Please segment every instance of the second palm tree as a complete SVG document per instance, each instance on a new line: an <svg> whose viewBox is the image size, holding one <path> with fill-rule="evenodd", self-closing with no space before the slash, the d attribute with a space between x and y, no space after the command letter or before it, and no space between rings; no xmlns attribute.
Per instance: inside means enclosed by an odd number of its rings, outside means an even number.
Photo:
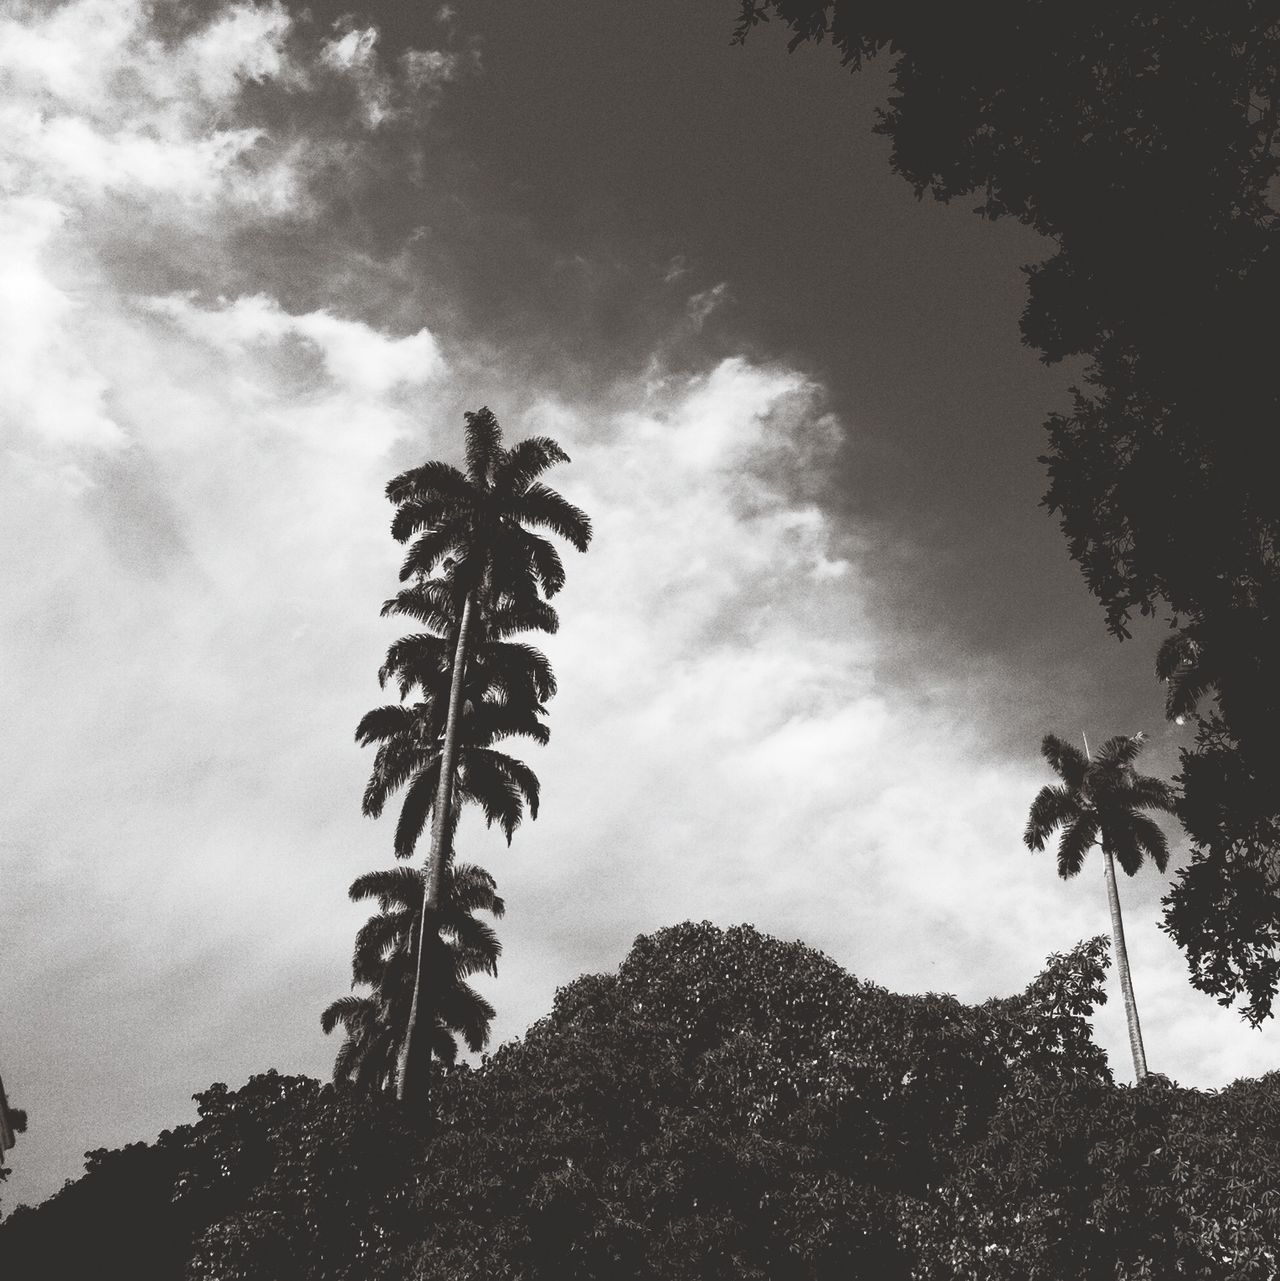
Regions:
<svg viewBox="0 0 1280 1281"><path fill-rule="evenodd" d="M1166 870L1169 854L1165 835L1144 810L1172 812L1175 798L1172 789L1164 781L1138 774L1132 767L1143 745L1143 734L1111 737L1095 757L1052 735L1045 735L1041 751L1062 782L1042 788L1033 802L1024 835L1025 842L1032 850L1043 850L1054 830L1063 829L1058 848L1058 872L1065 880L1079 873L1089 849L1097 842L1101 843L1117 966L1122 988L1136 1080L1140 1082L1147 1076L1145 1053L1129 966L1115 872L1116 858L1127 875L1134 876L1148 854L1160 871Z"/></svg>

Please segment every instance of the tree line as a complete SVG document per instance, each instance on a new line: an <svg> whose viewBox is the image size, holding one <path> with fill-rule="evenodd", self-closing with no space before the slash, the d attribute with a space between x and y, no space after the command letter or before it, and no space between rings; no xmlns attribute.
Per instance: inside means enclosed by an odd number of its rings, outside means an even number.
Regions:
<svg viewBox="0 0 1280 1281"><path fill-rule="evenodd" d="M434 1128L417 1126L390 1093L265 1072L235 1092L216 1085L198 1095L199 1119L143 1144L89 1153L86 1174L35 1210L18 1209L0 1228L0 1257L16 1276L95 1276L107 1258L134 1281L407 1281L411 1278L529 1281L922 1281L1194 1277L1225 1281L1271 1281L1280 1262L1280 1073L1211 1094L1164 1085L1116 1086L1087 1021L1105 995L1106 940L1093 939L1050 961L1023 993L971 1006L943 994L901 996L855 978L819 952L740 928L688 923L640 938L615 972L583 976L558 992L550 1014L474 1068L433 1069Z"/></svg>

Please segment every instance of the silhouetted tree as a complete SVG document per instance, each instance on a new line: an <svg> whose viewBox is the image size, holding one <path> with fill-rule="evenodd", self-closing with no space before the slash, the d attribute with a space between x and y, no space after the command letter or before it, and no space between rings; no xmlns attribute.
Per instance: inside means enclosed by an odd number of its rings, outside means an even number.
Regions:
<svg viewBox="0 0 1280 1281"><path fill-rule="evenodd" d="M532 812L536 799L511 769L473 751L493 741L492 722L498 733L527 732L537 736L527 709L495 701L464 708L474 626L494 633L504 629L495 619L539 619L544 602L564 585L564 570L555 546L535 530L548 529L584 552L592 534L587 516L537 479L551 466L568 458L558 444L545 437L532 437L504 450L499 425L492 412L485 408L466 415L466 473L440 461L428 462L391 480L386 493L398 509L391 525L394 538L411 544L400 575L425 584L442 565L451 608L442 615L457 622L448 634L452 645L448 697L440 736L430 744L436 763L414 769L397 838L398 853L411 846L429 808L433 816L423 907L424 938L440 905L440 889L454 824L453 791L460 744L472 746L457 780L460 789L469 785L489 816L507 824L516 790L523 790ZM432 948L419 948L412 1000L397 1070L397 1093L403 1102L426 1097L430 1054L419 1047L417 1034ZM470 784L475 769L510 791L505 810L497 801L497 791ZM429 793L432 767L436 773L434 796ZM469 716L474 727L469 740L464 728ZM492 673L485 670L478 678L487 686Z"/></svg>
<svg viewBox="0 0 1280 1281"><path fill-rule="evenodd" d="M551 1014L473 1069L433 1070L440 1123L429 1135L388 1095L265 1073L235 1092L217 1084L198 1096L199 1121L121 1151L89 1153L85 1175L34 1210L19 1210L0 1226L0 1258L15 1277L92 1277L109 1257L133 1280L412 1281L422 1277L653 1281L836 1281L950 1281L956 1277L1085 1281L1106 1276L1272 1281L1280 1236L1280 1073L1207 1095L1154 1081L1140 1088L1114 1086L1087 1020L1104 995L1106 943L1096 939L1057 957L1025 992L972 1007L943 995L898 996L856 979L818 951L739 928L688 923L638 939L618 970L583 977L558 992Z"/></svg>
<svg viewBox="0 0 1280 1281"><path fill-rule="evenodd" d="M1043 739L1042 753L1063 782L1043 787L1033 801L1024 836L1028 848L1041 851L1053 833L1061 828L1057 857L1059 875L1065 879L1077 875L1089 850L1096 842L1101 844L1117 966L1121 982L1136 1080L1141 1082L1148 1073L1127 954L1114 865L1117 858L1126 874L1133 877L1148 854L1161 872L1168 863L1166 836L1144 810L1173 811L1175 799L1171 788L1161 780L1138 774L1132 766L1142 747L1143 735L1113 737L1105 743L1095 759L1050 734Z"/></svg>
<svg viewBox="0 0 1280 1281"><path fill-rule="evenodd" d="M1246 1016L1256 1022L1269 1014L1280 976L1280 493L1263 449L1280 412L1280 382L1273 354L1280 345L1280 212L1277 207L1280 20L1264 0L1222 0L1213 4L1141 0L1103 5L1013 0L974 6L938 6L918 0L742 0L737 40L771 14L790 28L792 44L829 39L847 66L881 56L893 60L894 90L877 128L892 140L892 167L922 193L944 201L973 196L983 217L1013 217L1049 239L1050 257L1030 267L1022 336L1049 362L1080 355L1089 363L1070 410L1048 418L1048 508L1058 516L1069 547L1117 637L1127 636L1131 615L1167 613L1183 639L1161 657L1161 675L1185 663L1169 707L1197 725L1195 741L1182 752L1178 814L1195 847L1166 904L1165 927L1188 955L1195 984L1226 1000L1247 995Z"/></svg>

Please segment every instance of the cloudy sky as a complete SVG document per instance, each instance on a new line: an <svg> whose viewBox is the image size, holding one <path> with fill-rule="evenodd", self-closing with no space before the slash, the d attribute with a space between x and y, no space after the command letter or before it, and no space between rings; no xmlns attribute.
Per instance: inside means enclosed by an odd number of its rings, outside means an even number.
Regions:
<svg viewBox="0 0 1280 1281"><path fill-rule="evenodd" d="M552 744L528 757L543 779L544 811L513 843L467 823L459 848L492 870L508 903L495 1039L517 1036L576 974L615 967L637 934L688 918L740 922L820 947L855 973L903 991L947 990L973 1001L1022 989L1053 952L1108 927L1100 868L1065 884L1020 842L1043 733L1150 731L1149 769L1170 773L1179 731L1163 724L1149 641L1112 642L1039 501L1043 418L1080 370L1042 367L1017 341L1024 265L1046 252L1026 231L914 199L871 130L884 72L847 76L827 48L786 53L784 33L768 27L731 49L734 0L425 5L0 0L0 510L4 715L0 904L0 1068L12 1100L31 1114L3 1199L36 1201L79 1172L84 1150L144 1138L193 1116L192 1092L269 1068L327 1076L336 1046L319 1032L319 1009L348 988L350 943L364 914L344 897L353 876L391 862L391 825L358 812L369 760L351 741L395 626L377 613L397 584L384 481L425 457L459 458L463 410L492 406L510 438L551 433L573 457L552 482L594 517L597 538L561 594ZM1155 927L1166 880L1150 870L1122 887L1150 1063L1185 1083L1213 1087L1275 1065L1275 1040L1188 988L1182 957ZM1120 1080L1129 1078L1118 990L1096 1024Z"/></svg>

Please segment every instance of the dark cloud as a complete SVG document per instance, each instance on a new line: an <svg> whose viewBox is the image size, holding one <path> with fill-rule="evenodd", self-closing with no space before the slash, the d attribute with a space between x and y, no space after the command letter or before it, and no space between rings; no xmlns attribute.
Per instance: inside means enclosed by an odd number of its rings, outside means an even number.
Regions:
<svg viewBox="0 0 1280 1281"><path fill-rule="evenodd" d="M420 186L364 185L371 244L393 245L411 222L417 231L405 252L420 286L423 315L446 303L452 332L524 357L528 376L600 388L636 370L692 296L726 281L733 297L706 332L687 334L672 363L741 350L813 372L853 430L831 473L828 502L861 527L875 527L900 577L886 584L886 605L900 612L904 629L1054 672L1088 664L1108 699L1142 720L1156 716L1160 702L1146 649L1110 642L1049 517L1042 509L1041 425L1079 371L1044 368L1018 341L1026 265L1046 251L1030 232L917 200L888 167L887 142L870 132L888 83L883 65L848 74L824 46L786 54L783 33L762 27L744 49L728 46L733 5L607 5L577 0L545 6L477 0L449 24L453 40L479 52L480 67L450 87L422 144ZM433 8L384 4L357 11L380 26L384 57L441 40ZM351 14L350 6L309 6L319 25Z"/></svg>

